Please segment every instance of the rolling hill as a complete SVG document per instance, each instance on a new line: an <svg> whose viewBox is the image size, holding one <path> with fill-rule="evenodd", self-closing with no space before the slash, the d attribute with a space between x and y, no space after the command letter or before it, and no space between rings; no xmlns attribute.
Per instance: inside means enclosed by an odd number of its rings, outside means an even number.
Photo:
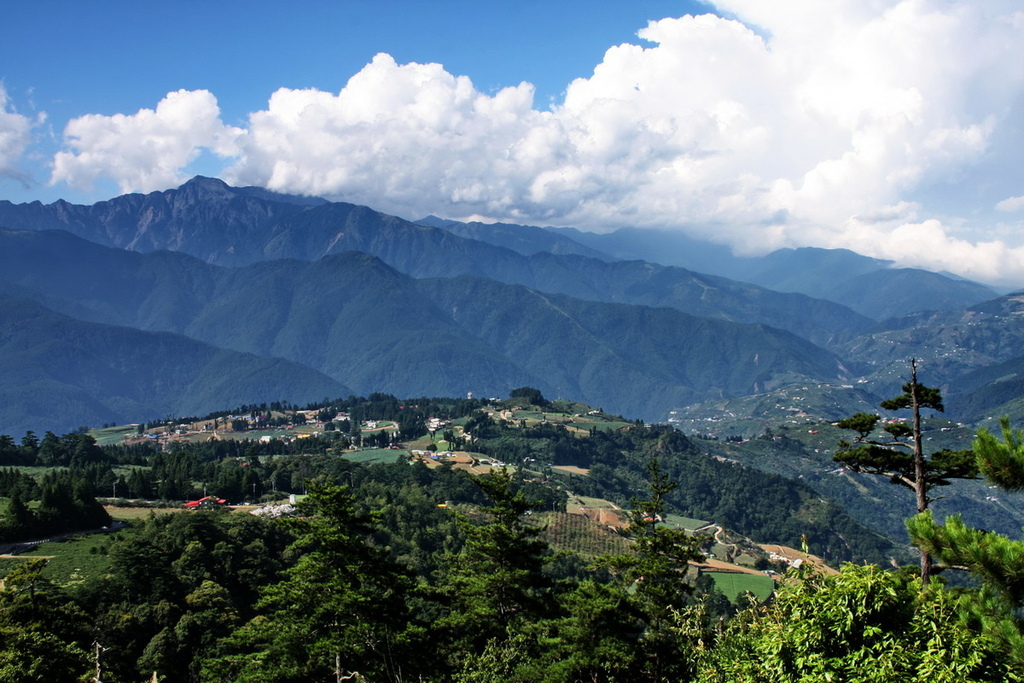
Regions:
<svg viewBox="0 0 1024 683"><path fill-rule="evenodd" d="M20 434L26 431L65 433L81 425L136 422L173 416L202 414L222 407L276 400L303 402L351 393L347 386L294 362L221 349L181 336L80 321L57 313L29 300L0 295L0 316L4 321L0 334L0 433Z"/></svg>

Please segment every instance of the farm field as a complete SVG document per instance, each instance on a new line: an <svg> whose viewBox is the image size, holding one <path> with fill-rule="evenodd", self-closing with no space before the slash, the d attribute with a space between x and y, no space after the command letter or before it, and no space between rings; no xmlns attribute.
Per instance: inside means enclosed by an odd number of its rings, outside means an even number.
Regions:
<svg viewBox="0 0 1024 683"><path fill-rule="evenodd" d="M112 533L97 533L73 536L60 541L48 541L30 550L13 557L0 557L0 574L5 575L17 563L36 558L49 560L42 574L59 585L97 580L107 572L110 565L107 553L112 541Z"/></svg>
<svg viewBox="0 0 1024 683"><path fill-rule="evenodd" d="M577 476L589 476L590 470L578 467L579 466L571 466L553 465L552 469L572 475Z"/></svg>
<svg viewBox="0 0 1024 683"><path fill-rule="evenodd" d="M601 524L581 515L556 512L534 515L534 521L545 527L541 536L555 551L568 551L590 560L602 555L613 555L627 552L631 542L622 536L610 530Z"/></svg>
<svg viewBox="0 0 1024 683"><path fill-rule="evenodd" d="M689 531L692 531L708 525L710 522L706 521L674 514L667 514L665 518L666 523L672 526L676 526Z"/></svg>
<svg viewBox="0 0 1024 683"><path fill-rule="evenodd" d="M96 440L99 446L103 446L120 444L126 437L137 434L137 427L134 425L123 425L89 431Z"/></svg>
<svg viewBox="0 0 1024 683"><path fill-rule="evenodd" d="M384 449L365 449L367 450L355 451L342 454L342 457L350 461L362 464L393 463L402 461L408 458L409 454L406 450Z"/></svg>
<svg viewBox="0 0 1024 683"><path fill-rule="evenodd" d="M144 519L151 515L159 515L183 511L183 508L178 506L170 507L128 506L123 506L105 505L104 508L111 517L116 521L130 522L134 520Z"/></svg>
<svg viewBox="0 0 1024 683"><path fill-rule="evenodd" d="M774 582L771 577L764 575L757 575L745 573L727 572L707 572L715 582L716 587L732 601L735 602L737 597L744 592L749 592L753 594L762 602L768 599L774 590Z"/></svg>

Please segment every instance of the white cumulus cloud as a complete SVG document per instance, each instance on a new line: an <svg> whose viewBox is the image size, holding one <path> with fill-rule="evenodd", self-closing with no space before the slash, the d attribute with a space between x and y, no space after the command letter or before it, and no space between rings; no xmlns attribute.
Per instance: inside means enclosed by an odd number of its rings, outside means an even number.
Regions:
<svg viewBox="0 0 1024 683"><path fill-rule="evenodd" d="M155 110L143 109L132 115L86 115L71 120L64 129L65 144L71 149L58 152L54 158L51 183L64 182L73 187L88 189L98 178L107 177L116 181L122 192L161 190L183 182L182 169L206 148L222 156L235 155L237 151L236 140L243 131L223 125L220 119L220 111L214 94L204 90L194 91L179 90L168 94L160 101Z"/></svg>
<svg viewBox="0 0 1024 683"><path fill-rule="evenodd" d="M24 179L24 173L18 170L18 163L25 151L30 141L31 131L35 124L31 118L16 112L11 104L5 86L0 82L0 176L6 176Z"/></svg>
<svg viewBox="0 0 1024 683"><path fill-rule="evenodd" d="M1020 174L1020 150L992 144L1000 133L1019 125L1024 97L1024 14L1013 0L711 0L718 14L656 20L638 32L641 42L610 47L591 76L569 83L564 101L546 110L535 109L530 83L484 94L465 76L451 74L438 64L399 64L387 54L378 54L337 93L281 88L238 130L222 124L214 97L205 91L172 93L155 109L128 116L86 116L71 122L65 132L67 149L55 157L53 180L85 185L101 175L115 178L124 190L172 186L201 148L226 157L225 180L361 203L414 219L427 213L606 230L624 226L682 228L752 254L783 246L847 247L872 255L998 281L1024 281L1020 229L983 222L997 200L951 210L941 201L952 187L987 184L977 168ZM1017 209L1013 198L998 203L1002 212Z"/></svg>
<svg viewBox="0 0 1024 683"><path fill-rule="evenodd" d="M544 133L552 116L532 110L533 88L526 83L488 95L477 92L467 77L450 75L439 64L397 64L389 55L379 54L336 94L313 90L278 89L271 97L267 109L250 115L243 156L226 175L234 182L263 185L276 190L324 195L367 204L382 209L447 213L498 215L516 211L531 180L551 166L547 151L562 136Z"/></svg>

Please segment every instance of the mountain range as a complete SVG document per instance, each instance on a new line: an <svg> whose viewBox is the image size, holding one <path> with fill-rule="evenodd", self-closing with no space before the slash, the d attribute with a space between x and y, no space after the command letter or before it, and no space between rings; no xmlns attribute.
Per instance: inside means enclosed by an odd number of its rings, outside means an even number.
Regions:
<svg viewBox="0 0 1024 683"><path fill-rule="evenodd" d="M691 269L759 285L776 291L801 293L843 304L863 315L878 320L939 308L956 308L969 306L995 296L996 292L989 287L953 276L918 269L893 267L893 262L864 256L846 249L784 248L760 257L735 256L726 246L698 240L676 231L624 228L608 234L589 233L571 229L554 229L559 233L618 258L644 260Z"/></svg>
<svg viewBox="0 0 1024 683"><path fill-rule="evenodd" d="M96 245L63 232L0 231L0 267L12 291L79 319L154 332L168 332L221 348L302 363L364 394L380 390L405 396L479 394L503 396L515 386L534 385L549 395L575 398L628 414L656 417L666 407L714 396L761 391L789 376L840 379L848 373L834 355L788 332L765 326L694 317L674 309L588 301L470 276L416 280L393 269L374 256L359 252L338 253L315 261L273 260L236 268L210 265L187 255L168 252L141 254Z"/></svg>
<svg viewBox="0 0 1024 683"><path fill-rule="evenodd" d="M0 203L0 284L12 326L26 325L14 312L32 307L47 332L34 327L36 339L78 339L78 346L31 345L20 339L0 347L0 364L26 369L0 379L3 402L27 406L21 413L3 412L0 433L40 427L32 414L48 405L70 405L60 413L65 426L189 413L242 403L380 391L403 395L503 395L516 386L533 385L549 396L575 399L653 421L694 403L762 393L793 384L849 385L886 395L909 354L921 358L934 383L954 387L960 376L1024 356L1018 324L1019 297L998 297L985 286L835 250L785 250L757 259L727 259L715 245L695 245L691 254L721 271L746 269L748 282L639 259L615 246L632 235L637 249L658 237L652 233L592 236L570 230L458 222L429 217L415 223L355 205L229 186L216 179L197 177L172 191L127 195L89 206ZM204 384L175 383L179 395L139 396L96 381L79 382L94 344L124 349L78 326L99 324L109 338L138 334L138 354L125 353L120 372L154 382L181 353L202 359L204 353L224 354L203 367ZM978 398L1001 381L1000 397L1008 386L1005 373L986 382L983 375L956 396L964 406L991 405L994 398ZM683 254L685 243L674 237L666 240L662 255ZM96 360L94 375L112 374L103 360ZM294 378L265 383L259 376ZM156 333L164 345L146 346ZM62 402L61 391L79 398Z"/></svg>

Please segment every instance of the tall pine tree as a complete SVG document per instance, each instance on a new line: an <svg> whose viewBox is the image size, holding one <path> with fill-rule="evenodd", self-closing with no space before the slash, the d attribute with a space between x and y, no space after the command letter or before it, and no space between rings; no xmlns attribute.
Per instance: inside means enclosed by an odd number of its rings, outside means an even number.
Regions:
<svg viewBox="0 0 1024 683"><path fill-rule="evenodd" d="M921 415L922 410L945 411L939 389L921 385L917 380L917 361L913 357L910 361L911 379L903 385L901 395L881 402L880 407L890 411L911 410L911 424L892 422L885 424L882 429L883 435L877 436L876 428L882 417L876 414L858 413L837 423L839 427L856 432L857 436L852 442L842 441L834 459L856 472L886 476L893 483L910 489L914 493L918 513L925 512L933 499L931 492L935 487L948 485L953 478L973 478L977 476L977 466L970 450L942 450L927 456L923 450ZM921 581L927 586L932 572L931 559L927 551L922 548L920 562Z"/></svg>

